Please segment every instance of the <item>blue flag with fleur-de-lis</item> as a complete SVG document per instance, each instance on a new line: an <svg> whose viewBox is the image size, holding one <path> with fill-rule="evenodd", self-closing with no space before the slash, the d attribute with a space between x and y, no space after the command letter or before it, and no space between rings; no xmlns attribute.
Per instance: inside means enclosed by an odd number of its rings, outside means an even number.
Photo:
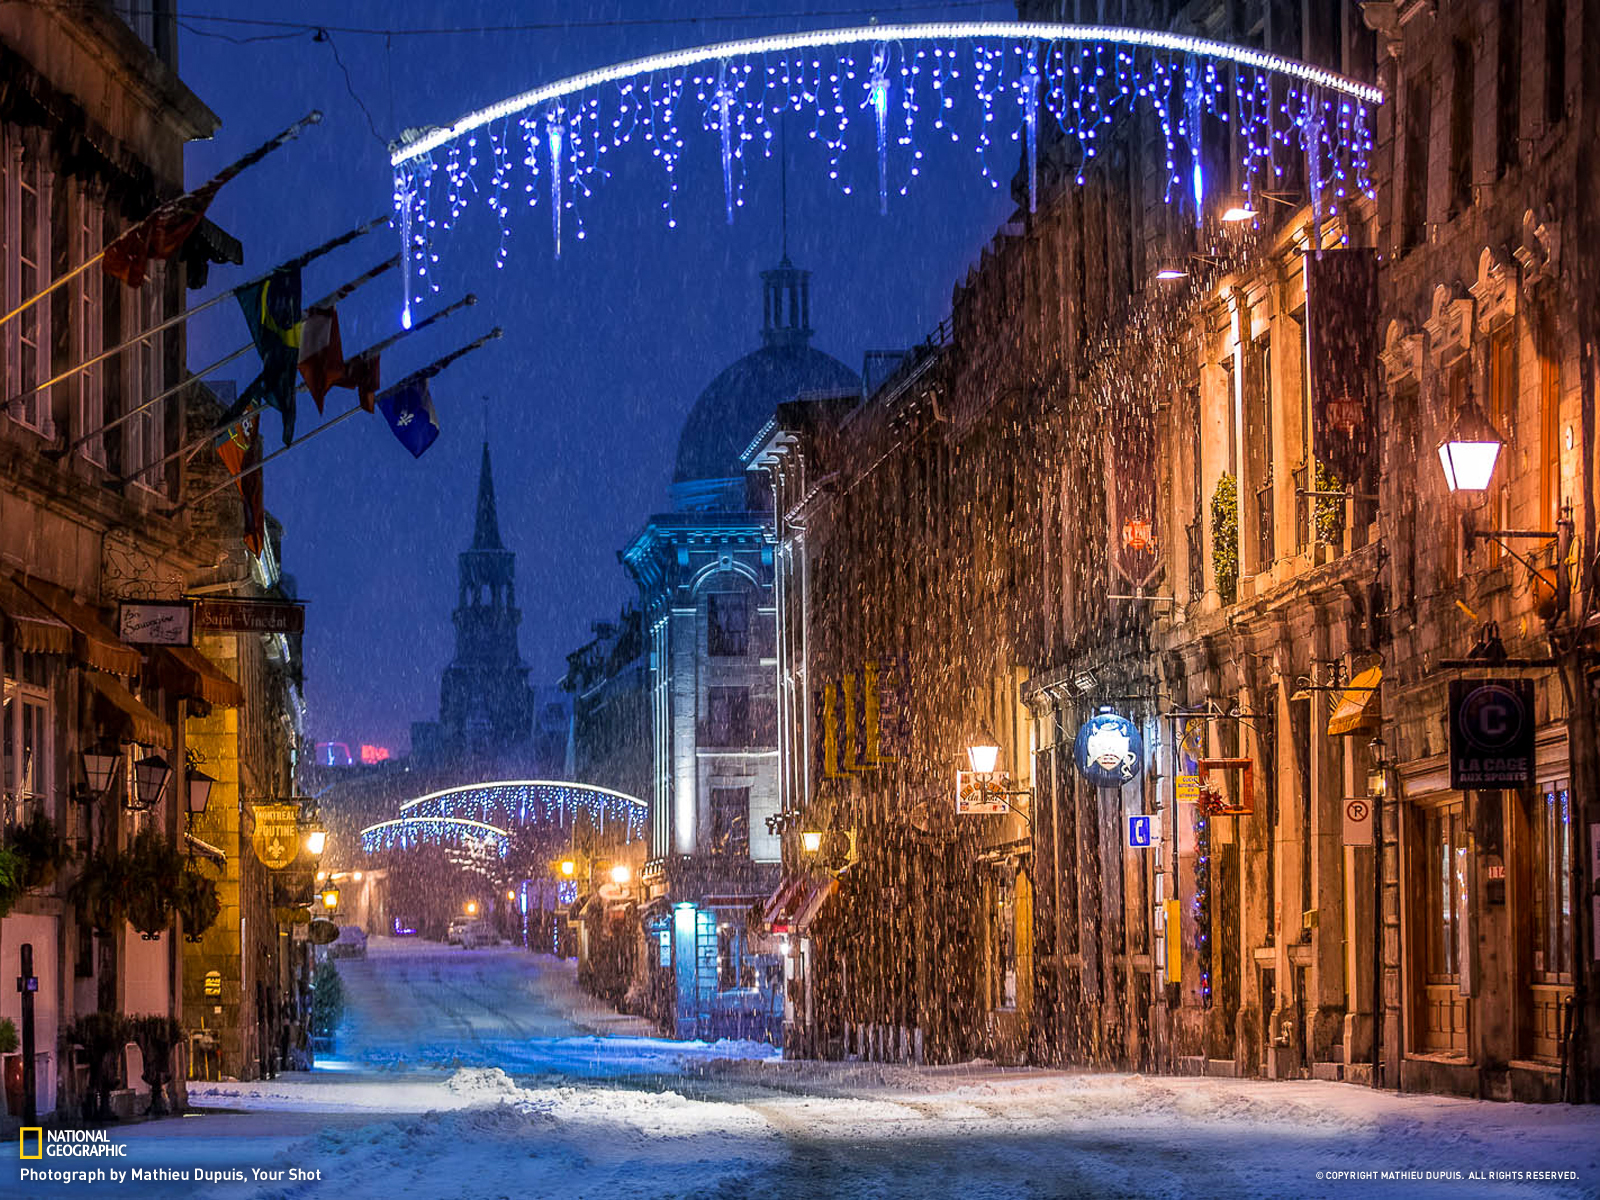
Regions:
<svg viewBox="0 0 1600 1200"><path fill-rule="evenodd" d="M440 430L426 379L393 387L378 397L377 404L398 440L415 457L420 457L439 436Z"/></svg>

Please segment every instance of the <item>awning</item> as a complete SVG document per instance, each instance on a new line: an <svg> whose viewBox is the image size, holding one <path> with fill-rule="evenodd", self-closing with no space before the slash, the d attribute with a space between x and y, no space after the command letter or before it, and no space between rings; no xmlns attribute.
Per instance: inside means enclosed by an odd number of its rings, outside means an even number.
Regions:
<svg viewBox="0 0 1600 1200"><path fill-rule="evenodd" d="M85 673L96 694L101 711L110 715L114 721L128 732L133 740L147 745L169 747L173 744L172 729L127 689L121 682L109 675L96 671Z"/></svg>
<svg viewBox="0 0 1600 1200"><path fill-rule="evenodd" d="M20 576L13 579L58 618L71 627L74 633L74 652L83 663L99 670L127 677L138 676L143 658L139 651L123 644L92 608L77 601L65 588L31 576Z"/></svg>
<svg viewBox="0 0 1600 1200"><path fill-rule="evenodd" d="M1330 716L1327 733L1331 736L1345 735L1362 731L1375 723L1380 715L1379 692L1378 688L1381 680L1381 666L1372 666L1358 673L1341 695Z"/></svg>
<svg viewBox="0 0 1600 1200"><path fill-rule="evenodd" d="M763 910L762 924L774 933L799 934L805 932L817 915L823 904L837 887L837 880L831 877L823 881L798 875L789 877L772 896Z"/></svg>
<svg viewBox="0 0 1600 1200"><path fill-rule="evenodd" d="M71 654L73 640L71 627L55 616L43 605L7 576L0 574L0 614L6 618L12 642L25 653Z"/></svg>
<svg viewBox="0 0 1600 1200"><path fill-rule="evenodd" d="M201 700L214 707L231 708L241 707L244 701L242 688L199 650L186 646L166 646L157 648L155 655L158 670L164 685L177 695Z"/></svg>
<svg viewBox="0 0 1600 1200"><path fill-rule="evenodd" d="M225 866L227 862L227 856L224 851L200 839L189 833L184 832L184 841L191 851L201 857L208 859Z"/></svg>

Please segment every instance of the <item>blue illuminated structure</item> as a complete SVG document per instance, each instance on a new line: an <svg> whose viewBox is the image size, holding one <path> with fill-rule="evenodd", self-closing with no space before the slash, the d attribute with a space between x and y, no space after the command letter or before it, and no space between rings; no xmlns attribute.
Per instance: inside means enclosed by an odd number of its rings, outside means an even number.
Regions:
<svg viewBox="0 0 1600 1200"><path fill-rule="evenodd" d="M555 254L561 251L565 210L571 210L576 239L586 236L578 206L609 173L613 155L627 148L642 149L661 166L669 228L687 125L715 135L720 153L727 221L743 203L743 174L753 142L763 158L772 155L777 119L787 113L811 120L807 135L826 149L829 178L848 196L856 184L847 156L858 124L871 125L880 211L886 211L891 188L903 195L924 161L920 143L932 137L973 144L983 176L998 187L987 156L998 140L1023 143L1030 208L1037 202L1039 121L1055 122L1080 183L1116 117L1141 110L1158 120L1166 149L1167 196L1193 197L1198 221L1206 198L1202 145L1207 118L1234 126L1245 195L1277 190L1291 158L1302 158L1317 229L1351 194L1374 195L1370 168L1381 89L1318 67L1248 47L1155 30L1029 22L941 22L814 31L740 40L656 54L568 77L467 114L447 127L413 130L391 148L396 216L405 257L405 325L410 326L412 304L437 287L435 232L451 229L470 204L486 203L501 224L496 266L505 266L511 212L548 200Z"/></svg>
<svg viewBox="0 0 1600 1200"><path fill-rule="evenodd" d="M620 834L619 841L629 841L644 834L646 807L644 800L605 788L562 781L534 780L508 780L462 786L433 792L402 804L398 818L374 824L361 831L362 850L367 853L427 845L458 847L473 845L489 848L504 859L520 829L537 834L570 830L573 821L582 814L598 832Z"/></svg>

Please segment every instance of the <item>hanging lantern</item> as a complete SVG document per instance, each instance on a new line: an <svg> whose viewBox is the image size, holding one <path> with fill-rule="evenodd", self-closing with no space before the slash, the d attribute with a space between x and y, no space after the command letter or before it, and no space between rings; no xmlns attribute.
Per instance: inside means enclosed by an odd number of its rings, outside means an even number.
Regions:
<svg viewBox="0 0 1600 1200"><path fill-rule="evenodd" d="M134 779L137 808L150 809L160 802L171 774L170 764L159 755L150 755L134 763Z"/></svg>
<svg viewBox="0 0 1600 1200"><path fill-rule="evenodd" d="M216 781L213 777L196 767L191 767L188 774L188 807L191 815L198 815L205 811L211 789Z"/></svg>

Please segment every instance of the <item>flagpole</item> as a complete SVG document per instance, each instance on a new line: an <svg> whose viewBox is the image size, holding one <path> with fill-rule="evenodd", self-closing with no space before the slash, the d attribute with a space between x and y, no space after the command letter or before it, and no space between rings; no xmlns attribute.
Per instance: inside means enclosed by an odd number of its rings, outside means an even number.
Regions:
<svg viewBox="0 0 1600 1200"><path fill-rule="evenodd" d="M389 216L385 214L284 263L238 287L225 291L158 324L137 334L123 342L67 369L47 380L26 389L8 398L0 408L9 409L35 393L49 388L169 328L185 322L192 317L236 295L238 291L264 282L276 272L301 267L389 221ZM87 435L92 437L110 425Z"/></svg>
<svg viewBox="0 0 1600 1200"><path fill-rule="evenodd" d="M156 468L164 466L173 459L193 453L216 441L221 435L237 427L270 406L256 403L232 421L217 427L183 445L163 458L120 480L125 482ZM380 353L410 334L415 333L463 308L476 304L478 298L471 293L464 298L438 311L413 326L412 330L403 330L360 352L356 357ZM230 360L250 349L248 346L228 356ZM308 391L303 382L296 387L296 393ZM379 273L375 270L369 276ZM397 257L389 265L398 261Z"/></svg>
<svg viewBox="0 0 1600 1200"><path fill-rule="evenodd" d="M167 205L175 205L195 197L206 190L219 188L244 170L295 138L307 127L319 123L322 119L321 111L314 110L309 114L242 158L224 169L202 186L156 206L142 221ZM1 327L31 306L61 287L103 259L105 252L104 248L99 252L20 303L17 307L0 317ZM136 228L139 221L129 227Z"/></svg>
<svg viewBox="0 0 1600 1200"><path fill-rule="evenodd" d="M242 479L260 470L269 462L301 446L314 437L332 428L352 416L365 411L359 404L314 428L292 443L266 455L260 460L245 467L216 486L175 506L167 515L171 517L225 490ZM393 386L384 389L385 394L411 384L432 378L458 359L503 336L503 328L498 327L423 368L410 374Z"/></svg>

